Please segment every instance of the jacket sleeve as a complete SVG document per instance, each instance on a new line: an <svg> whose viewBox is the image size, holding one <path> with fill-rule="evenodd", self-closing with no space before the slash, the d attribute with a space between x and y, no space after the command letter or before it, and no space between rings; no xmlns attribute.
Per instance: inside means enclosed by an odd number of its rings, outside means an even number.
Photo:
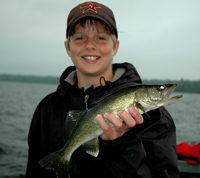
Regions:
<svg viewBox="0 0 200 178"><path fill-rule="evenodd" d="M138 135L142 141L146 154L146 163L150 169L152 173L153 177L174 178L178 178L179 176L176 145L176 128L173 120L167 110L163 107L161 109L155 110L151 112L152 117L152 119L154 115L155 122L151 122L151 116L150 118L146 117L146 122L145 124L150 126L143 132L140 132Z"/></svg>
<svg viewBox="0 0 200 178"><path fill-rule="evenodd" d="M101 140L100 148L99 161L98 163L103 172L107 174L104 174L104 178L106 177L110 177L137 178L178 178L179 173L177 163L176 143L175 126L173 121L171 117L164 107L156 110L149 112L150 118L144 115L144 123L135 127L128 132L122 137L114 141L105 142ZM102 177L101 172L100 171L97 177Z"/></svg>
<svg viewBox="0 0 200 178"><path fill-rule="evenodd" d="M26 178L44 177L48 176L49 178L53 178L52 173L52 175L47 173L49 172L44 172L44 170L39 166L38 161L47 154L45 150L45 146L42 142L43 137L41 131L42 133L41 127L42 129L41 122L43 115L41 110L41 106L39 105L36 109L34 115L32 119L31 125L29 130L28 141L29 149L28 156L28 160L26 172ZM54 177L55 178L55 175Z"/></svg>
<svg viewBox="0 0 200 178"><path fill-rule="evenodd" d="M67 113L59 112L55 112L55 110L59 111L63 110L60 105L56 105L55 103L51 103L56 100L51 97L55 97L55 93L54 95L50 95L44 98L37 107L34 113L31 123L29 131L28 140L29 150L27 167L26 174L26 178L45 177L52 178L56 178L54 171L46 170L39 165L38 162L41 159L45 156L49 154L62 148L63 144L65 143L64 136L63 132L64 132L63 122L65 121L63 115ZM58 108L55 108L55 104L56 106Z"/></svg>

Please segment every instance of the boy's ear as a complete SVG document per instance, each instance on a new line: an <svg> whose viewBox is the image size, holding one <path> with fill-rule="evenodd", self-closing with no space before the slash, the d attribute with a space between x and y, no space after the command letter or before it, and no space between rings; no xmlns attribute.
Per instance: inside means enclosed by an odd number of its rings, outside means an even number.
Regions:
<svg viewBox="0 0 200 178"><path fill-rule="evenodd" d="M65 48L69 56L71 57L71 52L69 48L68 49L68 45L67 40L64 42Z"/></svg>
<svg viewBox="0 0 200 178"><path fill-rule="evenodd" d="M118 50L119 46L119 40L117 40L116 44L113 50L113 56L115 56Z"/></svg>

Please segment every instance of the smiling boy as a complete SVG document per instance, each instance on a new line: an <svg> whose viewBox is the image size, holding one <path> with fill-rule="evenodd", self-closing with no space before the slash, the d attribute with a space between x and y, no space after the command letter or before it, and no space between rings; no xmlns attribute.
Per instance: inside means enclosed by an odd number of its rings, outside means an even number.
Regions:
<svg viewBox="0 0 200 178"><path fill-rule="evenodd" d="M74 31L69 40L65 42L65 46L68 54L71 57L72 61L76 67L76 71L78 79L78 83L79 89L87 85L92 84L96 87L100 85L99 80L102 75L108 82L113 78L112 65L112 58L117 52L119 46L119 42L116 38L115 42L112 40L111 35L105 25L102 24L98 21L88 19L89 20L83 21L81 26L79 22Z"/></svg>
<svg viewBox="0 0 200 178"><path fill-rule="evenodd" d="M141 79L133 65L128 63L118 64L112 64L113 58L117 53L119 46L118 34L115 19L112 11L104 5L96 2L84 2L71 10L68 17L65 46L67 53L70 57L74 65L67 68L60 77L60 84L57 91L44 98L37 107L33 117L29 133L29 155L26 178L41 177L55 178L56 177L53 171L46 171L38 165L38 161L45 156L62 148L68 140L70 136L70 129L71 125L64 125L69 122L66 119L67 114L70 110L87 109L91 108L93 102L108 92L126 86L132 86L141 83ZM117 115L125 122L121 122L115 115L105 112L104 117L113 123L114 127L109 127L106 123L101 115L97 115L97 120L104 132L100 137L99 142L99 156L96 158L84 152L80 146L72 155L71 160L71 168L70 172L71 178L77 178L81 177L94 178L102 177L107 178L132 178L130 177L139 178L178 178L178 172L176 154L175 128L173 120L165 108L162 108L149 112L150 118L146 116L141 116L138 111L130 106L129 113L120 110Z"/></svg>
<svg viewBox="0 0 200 178"><path fill-rule="evenodd" d="M115 35L111 34L110 30L103 24L97 21L91 19L87 19L87 20L79 22L75 27L69 39L65 43L66 50L72 61L76 67L76 71L78 82L77 84L80 89L86 86L91 85L95 88L100 85L100 78L103 76L106 81L111 81L114 75L112 69L112 61L113 57L117 52L119 45L119 41ZM103 118L98 114L97 118L104 131L109 134L110 138L107 138L106 134L100 136L106 140L115 139L118 137L123 135L125 131L127 131L133 126L137 123L142 123L143 119L141 115L137 111L133 111L134 109L130 107L130 113L138 115L135 119L131 118L127 113L122 113L125 115L124 119L126 120L126 124L122 124L120 120L113 115L108 116L110 115L106 112L104 116L105 117L112 122L116 123L118 127L111 128L104 122ZM122 114L120 111L119 114L123 118ZM117 131L113 134L112 131Z"/></svg>

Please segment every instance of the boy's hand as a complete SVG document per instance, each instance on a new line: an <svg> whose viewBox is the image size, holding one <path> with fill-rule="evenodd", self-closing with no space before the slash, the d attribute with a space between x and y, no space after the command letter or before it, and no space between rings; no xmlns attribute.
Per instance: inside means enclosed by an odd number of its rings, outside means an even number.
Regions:
<svg viewBox="0 0 200 178"><path fill-rule="evenodd" d="M124 111L120 111L119 110L118 115L124 122L124 123L118 118L113 114L106 113L105 112L104 117L112 123L113 123L114 127L110 127L105 121L101 115L97 115L97 120L99 124L104 132L100 137L105 141L117 139L117 138L122 136L126 132L128 131L137 124L139 124L143 123L143 118L141 114L135 109L131 107L129 107L128 110L131 115L131 117L128 113Z"/></svg>

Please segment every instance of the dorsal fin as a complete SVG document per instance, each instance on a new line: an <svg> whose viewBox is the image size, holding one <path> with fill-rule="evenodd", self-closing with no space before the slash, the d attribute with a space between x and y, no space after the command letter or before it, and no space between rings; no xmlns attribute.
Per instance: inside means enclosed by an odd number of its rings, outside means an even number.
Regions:
<svg viewBox="0 0 200 178"><path fill-rule="evenodd" d="M81 119L82 121L82 119L85 115L87 111L85 110L72 110L68 112L66 119L66 139L68 140L72 135L74 131L75 131L78 124Z"/></svg>

